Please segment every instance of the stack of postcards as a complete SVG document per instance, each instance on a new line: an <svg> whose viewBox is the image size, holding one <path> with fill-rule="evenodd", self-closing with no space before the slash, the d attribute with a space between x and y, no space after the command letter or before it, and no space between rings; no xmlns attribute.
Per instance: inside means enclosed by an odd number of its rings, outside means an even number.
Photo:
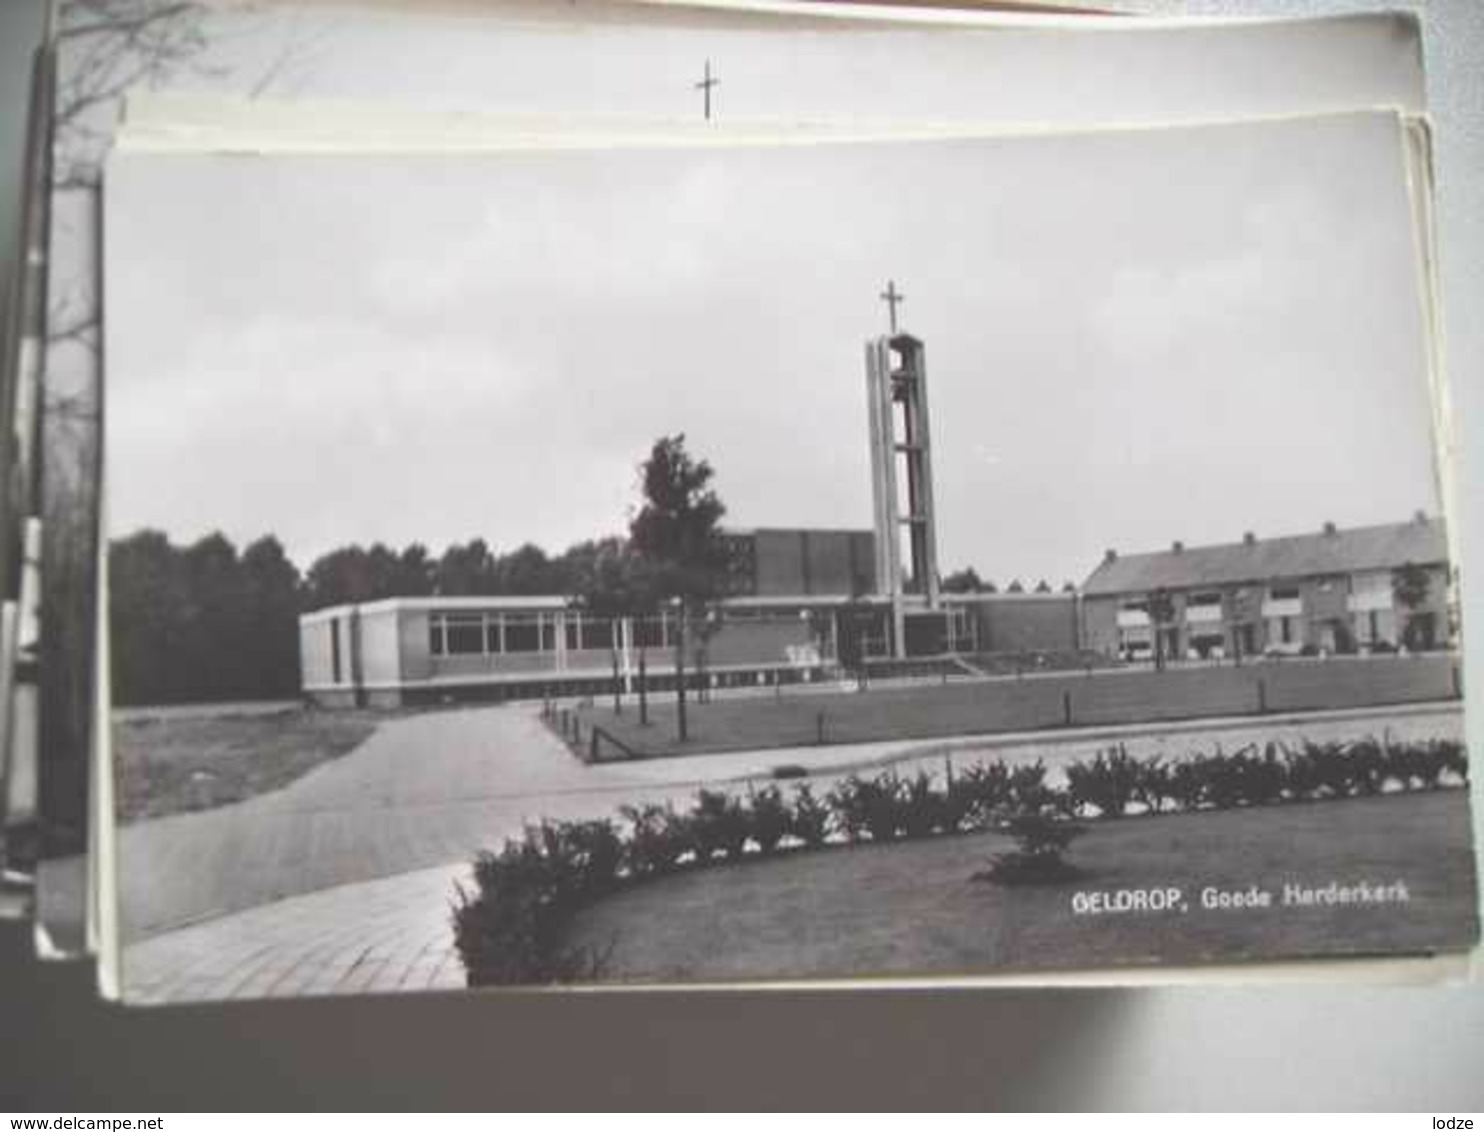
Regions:
<svg viewBox="0 0 1484 1132"><path fill-rule="evenodd" d="M625 987L1467 977L1480 928L1465 726L1459 543L1433 223L1432 144L1417 16L1221 21L1117 13L702 0L184 3L162 0L57 0L35 61L24 242L5 360L0 726L1 912L32 918L42 956L96 955L103 995L137 1003L537 985Z"/></svg>

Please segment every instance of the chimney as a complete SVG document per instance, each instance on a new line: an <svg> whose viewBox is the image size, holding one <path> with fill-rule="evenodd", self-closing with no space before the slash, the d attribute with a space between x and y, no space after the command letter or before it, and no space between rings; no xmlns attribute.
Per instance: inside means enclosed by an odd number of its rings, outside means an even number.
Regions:
<svg viewBox="0 0 1484 1132"><path fill-rule="evenodd" d="M1176 554L1181 554L1184 550L1184 545L1182 540L1175 540L1172 544L1172 552Z"/></svg>
<svg viewBox="0 0 1484 1132"><path fill-rule="evenodd" d="M1419 524L1426 524L1428 521L1428 515L1424 510L1419 509L1414 512L1414 521Z"/></svg>
<svg viewBox="0 0 1484 1132"><path fill-rule="evenodd" d="M1117 553L1115 549L1110 548L1105 551L1104 560L1105 565L1114 562L1117 558Z"/></svg>
<svg viewBox="0 0 1484 1132"><path fill-rule="evenodd" d="M1323 535L1333 537L1337 532L1337 528L1335 523L1331 521L1326 521L1323 526Z"/></svg>
<svg viewBox="0 0 1484 1132"><path fill-rule="evenodd" d="M1253 531L1248 531L1243 533L1243 543L1247 546L1254 546L1257 540Z"/></svg>

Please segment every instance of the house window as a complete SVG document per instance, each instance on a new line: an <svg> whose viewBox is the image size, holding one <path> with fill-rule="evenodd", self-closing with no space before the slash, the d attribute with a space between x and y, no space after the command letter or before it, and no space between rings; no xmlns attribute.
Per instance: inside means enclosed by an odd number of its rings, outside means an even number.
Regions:
<svg viewBox="0 0 1484 1132"><path fill-rule="evenodd" d="M645 648L660 648L667 645L663 615L661 615L636 620L634 627L635 646Z"/></svg>
<svg viewBox="0 0 1484 1132"><path fill-rule="evenodd" d="M1187 599L1187 607L1208 607L1221 605L1222 595L1218 590L1191 594Z"/></svg>
<svg viewBox="0 0 1484 1132"><path fill-rule="evenodd" d="M339 684L341 680L341 670L342 666L339 627L338 619L333 618L329 621L332 667L332 683Z"/></svg>
<svg viewBox="0 0 1484 1132"><path fill-rule="evenodd" d="M1280 618L1280 638L1282 643L1287 644L1291 643L1292 639L1292 618L1288 616L1284 616Z"/></svg>
<svg viewBox="0 0 1484 1132"><path fill-rule="evenodd" d="M614 648L614 622L608 619L583 619L582 626L582 648L590 650L608 650Z"/></svg>
<svg viewBox="0 0 1484 1132"><path fill-rule="evenodd" d="M439 615L432 615L429 619L429 651L432 656L442 656L446 654L446 642L443 617Z"/></svg>
<svg viewBox="0 0 1484 1132"><path fill-rule="evenodd" d="M580 615L569 614L566 622L565 635L567 649L572 651L583 650L611 650L615 644L616 620L584 614ZM552 642L547 647L554 647L555 627L549 623L543 631L543 639Z"/></svg>
<svg viewBox="0 0 1484 1132"><path fill-rule="evenodd" d="M445 648L448 655L478 655L485 652L485 621L482 615L446 615L444 625Z"/></svg>
<svg viewBox="0 0 1484 1132"><path fill-rule="evenodd" d="M1298 585L1282 585L1270 587L1270 598L1274 601L1298 600L1300 596L1300 589Z"/></svg>
<svg viewBox="0 0 1484 1132"><path fill-rule="evenodd" d="M542 642L541 623L541 615L515 615L507 614L503 616L504 626L504 641L505 651L509 653L521 653L541 651Z"/></svg>

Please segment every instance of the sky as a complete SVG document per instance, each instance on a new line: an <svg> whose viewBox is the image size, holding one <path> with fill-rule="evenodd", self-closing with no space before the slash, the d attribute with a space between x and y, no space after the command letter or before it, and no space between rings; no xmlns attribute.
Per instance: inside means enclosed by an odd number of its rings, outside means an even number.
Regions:
<svg viewBox="0 0 1484 1132"><path fill-rule="evenodd" d="M991 26L950 28L839 19L816 20L668 6L537 0L372 0L335 4L255 4L215 12L207 25L203 65L183 68L165 84L172 89L359 101L408 107L692 116L702 108L695 85L708 58L722 83L714 92L718 113L728 120L757 116L1036 123L1197 120L1379 106L1423 109L1423 74L1417 22L1404 14L1380 13L1330 20L1248 21L1176 26L1157 20L1050 20L989 14Z"/></svg>
<svg viewBox="0 0 1484 1132"><path fill-rule="evenodd" d="M656 436L678 432L715 467L729 525L862 527L871 523L863 343L887 325L879 293L890 277L906 293L902 325L927 343L942 569L972 565L985 577L1082 581L1110 546L1126 551L1391 520L1437 509L1415 262L1397 120L1379 113L1280 122L1009 139L401 157L114 155L106 181L107 472L113 533L157 526L181 541L219 529L241 543L271 530L301 564L346 541L443 544L481 535L499 550L533 541L551 550L623 528L637 497L636 466Z"/></svg>

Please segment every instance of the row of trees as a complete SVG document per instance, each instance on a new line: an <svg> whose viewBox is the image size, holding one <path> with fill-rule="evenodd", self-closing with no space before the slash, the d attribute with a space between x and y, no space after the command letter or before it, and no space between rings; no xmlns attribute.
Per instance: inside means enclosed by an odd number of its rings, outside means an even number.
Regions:
<svg viewBox="0 0 1484 1132"><path fill-rule="evenodd" d="M415 542L398 551L378 542L368 547L352 545L333 550L313 562L304 578L304 608L309 609L395 597L439 595L452 596L542 595L574 592L592 572L598 559L611 554L622 545L622 539L613 537L577 543L561 554L553 557L532 543L503 554L495 553L482 538L449 546L439 557L432 556L425 545Z"/></svg>
<svg viewBox="0 0 1484 1132"><path fill-rule="evenodd" d="M943 576L940 589L947 593L985 593L992 594L1000 592L998 586L991 580L983 579L972 566ZM1028 591L1023 583L1018 578L1012 580L1006 587L1004 592L1011 594L1031 592L1038 594L1050 594L1054 592L1050 583L1043 579L1038 582L1033 589ZM1074 593L1077 587L1070 581L1065 581L1060 590L1064 593Z"/></svg>
<svg viewBox="0 0 1484 1132"><path fill-rule="evenodd" d="M217 701L250 698L281 698L299 694L298 617L304 599L299 572L275 537L260 538L240 552L222 535L214 534L182 548L157 531L143 531L110 544L109 573L113 694L116 701L127 704Z"/></svg>
<svg viewBox="0 0 1484 1132"><path fill-rule="evenodd" d="M385 598L434 595L524 595L578 592L598 566L623 548L623 540L615 538L580 543L554 558L532 544L498 555L481 539L450 546L437 557L417 542L397 551L382 544L345 546L324 554L301 573L275 536L263 536L240 550L219 532L182 546L156 530L143 530L110 545L110 603L115 695L123 703L159 703L294 696L299 692L298 614L327 606Z"/></svg>

